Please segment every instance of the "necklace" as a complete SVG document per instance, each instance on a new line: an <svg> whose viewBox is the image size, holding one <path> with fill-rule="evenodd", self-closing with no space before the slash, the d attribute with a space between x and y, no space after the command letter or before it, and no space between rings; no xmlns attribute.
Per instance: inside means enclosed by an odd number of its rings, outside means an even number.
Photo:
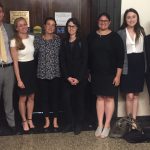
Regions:
<svg viewBox="0 0 150 150"><path fill-rule="evenodd" d="M102 30L98 30L96 31L99 36L101 37L107 35L112 32L111 30L101 31Z"/></svg>

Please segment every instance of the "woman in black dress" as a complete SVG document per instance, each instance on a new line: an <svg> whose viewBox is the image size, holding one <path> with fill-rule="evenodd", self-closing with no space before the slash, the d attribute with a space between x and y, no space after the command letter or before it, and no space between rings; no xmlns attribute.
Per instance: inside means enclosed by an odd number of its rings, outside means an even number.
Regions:
<svg viewBox="0 0 150 150"><path fill-rule="evenodd" d="M66 38L63 42L61 54L60 56L61 60L61 68L63 79L63 91L64 89L63 96L64 103L65 109L64 107L65 115L65 126L63 130L64 133L74 129L74 134L79 134L81 131L81 127L84 115L84 93L86 85L87 77L87 53L88 53L85 42L81 40L80 33L80 26L77 19L76 18L72 18L67 21L66 26Z"/></svg>
<svg viewBox="0 0 150 150"><path fill-rule="evenodd" d="M145 62L144 55L144 35L145 35L143 27L140 25L138 12L135 9L131 8L127 9L124 15L124 18L123 23L118 33L121 37L124 43L125 51L125 56L123 70L121 80L120 91L126 94L126 109L127 115L132 114L133 118L136 119L138 108L138 101L139 93L143 91L144 83Z"/></svg>
<svg viewBox="0 0 150 150"><path fill-rule="evenodd" d="M124 57L123 44L123 43L120 37L117 33L113 32L109 29L109 26L111 22L110 17L107 13L103 13L99 15L98 20L98 30L94 33L90 35L89 35L88 39L89 47L89 62L91 77L91 81L93 92L97 97L96 105L98 121L98 126L94 136L104 138L109 135L111 119L114 111L114 97L117 93L117 88L120 83L120 78L122 70ZM106 120L104 125L103 123L104 113L106 116Z"/></svg>

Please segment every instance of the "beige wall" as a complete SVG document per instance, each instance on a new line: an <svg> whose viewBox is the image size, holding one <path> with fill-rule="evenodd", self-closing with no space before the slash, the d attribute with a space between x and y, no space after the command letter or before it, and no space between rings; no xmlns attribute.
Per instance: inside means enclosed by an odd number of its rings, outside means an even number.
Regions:
<svg viewBox="0 0 150 150"><path fill-rule="evenodd" d="M150 34L150 4L150 0L122 0L122 4L121 15L123 18L123 15L126 9L130 8L134 8L135 9L139 12L141 25L143 26L146 32L146 34ZM140 93L139 106L138 116L146 116L150 115L150 105L149 98L146 85L144 87L144 92ZM118 117L125 116L125 103L124 99L121 94L119 94L118 109Z"/></svg>

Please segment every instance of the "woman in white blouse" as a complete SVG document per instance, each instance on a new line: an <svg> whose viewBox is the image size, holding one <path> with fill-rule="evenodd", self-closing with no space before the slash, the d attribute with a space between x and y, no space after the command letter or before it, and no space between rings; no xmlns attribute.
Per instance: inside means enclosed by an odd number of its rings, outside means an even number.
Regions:
<svg viewBox="0 0 150 150"><path fill-rule="evenodd" d="M145 35L143 27L140 25L138 12L135 9L131 8L125 11L123 23L119 31L118 32L119 34L122 38L124 43L125 51L125 57L124 62L123 71L121 79L121 84L120 86L121 92L125 93L126 97L126 109L127 115L132 114L132 115L135 120L137 115L138 109L138 103L139 93L143 91L144 81L145 64L144 51L144 35ZM133 127L134 129L134 124Z"/></svg>
<svg viewBox="0 0 150 150"><path fill-rule="evenodd" d="M35 75L36 75L34 67L34 56L33 58L34 52L34 47L33 43L34 39L34 36L28 34L28 28L26 20L24 18L20 17L15 20L14 24L16 32L15 36L14 37L11 41L10 45L11 49L11 52L14 64L14 68L17 81L19 98L19 109L22 120L22 123L23 129L25 132L29 131L30 128L34 128L35 127L32 121L32 115L34 106L34 102L35 82Z"/></svg>

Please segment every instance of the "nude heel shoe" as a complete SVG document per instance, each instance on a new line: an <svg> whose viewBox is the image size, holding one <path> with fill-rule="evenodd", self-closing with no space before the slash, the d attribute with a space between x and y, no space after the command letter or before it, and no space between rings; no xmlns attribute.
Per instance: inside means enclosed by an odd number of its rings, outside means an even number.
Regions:
<svg viewBox="0 0 150 150"><path fill-rule="evenodd" d="M110 128L104 128L100 136L101 138L105 138L108 137L110 130Z"/></svg>
<svg viewBox="0 0 150 150"><path fill-rule="evenodd" d="M98 126L95 132L95 136L98 137L100 137L103 129L103 127L99 126Z"/></svg>

